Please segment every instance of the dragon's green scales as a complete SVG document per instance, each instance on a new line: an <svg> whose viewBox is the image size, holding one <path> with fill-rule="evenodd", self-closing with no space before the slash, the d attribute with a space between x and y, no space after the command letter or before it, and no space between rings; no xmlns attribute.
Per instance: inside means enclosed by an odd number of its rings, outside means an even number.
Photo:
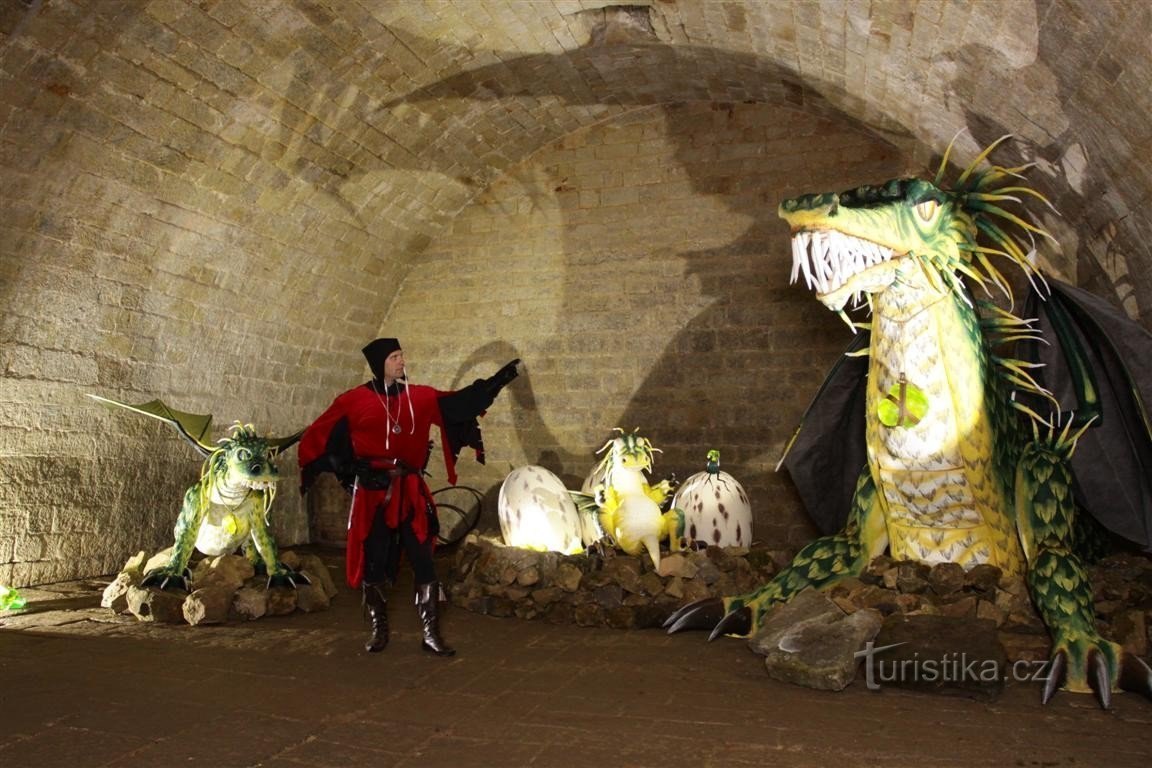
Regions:
<svg viewBox="0 0 1152 768"><path fill-rule="evenodd" d="M1053 642L1052 668L1044 692L1045 701L1061 686L1074 691L1094 690L1105 707L1114 688L1136 689L1152 696L1148 666L1096 632L1091 588L1073 546L1075 511L1068 460L1084 426L1052 425L1024 402L1052 399L1029 373L1030 364L996 356L1000 344L1036 335L1030 323L994 306L975 303L965 281L1001 286L1011 300L1011 290L988 256L1008 257L1035 281L1041 281L1016 230L1028 237L1048 235L1005 206L1027 196L1048 203L1038 192L1018 182L1022 169L984 164L1001 139L982 153L948 190L941 185L947 154L935 182L908 178L840 193L807 195L783 201L778 213L792 228L793 281L802 276L821 302L853 326L870 330L865 426L867 462L857 482L844 530L809 543L773 580L751 594L701 601L685 606L668 620L669 631L713 627L712 635L753 633L768 610L808 587L822 588L862 571L873 558L888 549L894 558L927 562L992 563L1010 574L1024 574ZM863 296L872 310L871 325L855 324L844 313L849 301Z"/></svg>
<svg viewBox="0 0 1152 768"><path fill-rule="evenodd" d="M276 456L299 440L300 432L284 439L259 436L252 425L234 424L227 435L214 443L208 442L212 416L179 412L158 400L132 405L89 394L93 399L152 417L171 425L205 457L200 479L186 491L174 531L174 542L168 562L144 573L143 586L190 589L190 576L187 565L194 550L213 556L233 553L241 546L258 573L267 573L270 584L295 586L309 583L307 577L288 568L280 561L276 544L269 527L268 515L274 499L279 472L275 464Z"/></svg>
<svg viewBox="0 0 1152 768"><path fill-rule="evenodd" d="M211 556L233 553L240 547L258 572L266 572L271 582L307 583L307 579L285 567L279 560L277 546L269 528L268 514L274 499L278 473L274 461L274 452L252 426L236 423L205 461L201 478L186 491L174 531L174 543L168 563L145 574L144 584L164 588L174 580L187 590L188 584L187 564L194 549Z"/></svg>

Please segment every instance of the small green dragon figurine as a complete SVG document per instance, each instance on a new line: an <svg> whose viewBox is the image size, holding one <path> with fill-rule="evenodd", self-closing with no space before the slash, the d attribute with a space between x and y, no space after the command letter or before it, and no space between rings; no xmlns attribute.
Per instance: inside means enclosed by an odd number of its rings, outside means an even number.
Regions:
<svg viewBox="0 0 1152 768"><path fill-rule="evenodd" d="M286 438L265 438L258 435L252 425L233 424L228 435L213 444L206 442L212 416L184 413L170 408L158 400L138 405L130 405L90 394L93 399L150 416L175 426L183 437L206 457L200 479L186 491L174 531L174 543L168 563L145 573L142 585L189 590L190 574L187 565L194 549L211 556L230 554L242 547L258 573L267 573L270 585L310 584L306 576L288 568L279 561L277 546L269 528L268 514L274 499L279 472L275 464L276 455L299 440L299 433Z"/></svg>
<svg viewBox="0 0 1152 768"><path fill-rule="evenodd" d="M1058 688L1093 692L1106 709L1113 689L1137 690L1152 698L1152 674L1147 665L1100 635L1095 626L1091 588L1076 547L1076 508L1068 459L1086 425L1044 420L1036 403L1055 400L1029 372L1030 363L998 356L1002 343L1038 335L1031 322L973 299L965 281L999 285L1011 300L1011 290L988 256L1005 256L1041 284L1020 235L1048 235L1004 206L1026 196L1048 203L1039 193L1016 180L1024 169L984 165L985 158L1006 136L987 148L959 177L951 190L941 187L947 152L934 183L909 177L845 192L807 195L781 202L778 213L792 229L793 281L802 275L819 300L854 327L870 332L863 429L867 460L857 481L844 530L811 542L769 583L750 594L699 601L682 607L664 625L671 631L712 627L712 636L754 634L768 610L808 587L824 588L863 569L886 549L897 559L927 562L992 563L1008 574L1023 574L1054 643L1051 665L1042 698L1046 703ZM864 296L872 312L871 325L854 324L844 312L850 300Z"/></svg>

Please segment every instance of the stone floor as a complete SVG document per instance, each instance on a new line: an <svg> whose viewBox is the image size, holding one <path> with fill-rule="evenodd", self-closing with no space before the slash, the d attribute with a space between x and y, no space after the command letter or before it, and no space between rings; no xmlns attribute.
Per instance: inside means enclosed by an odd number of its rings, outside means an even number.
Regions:
<svg viewBox="0 0 1152 768"><path fill-rule="evenodd" d="M24 590L33 611L0 619L0 765L26 767L171 766L468 766L775 766L916 766L920 768L1030 766L1146 766L1151 755L1152 702L1118 694L1111 712L1099 711L1090 697L1064 693L1042 708L1036 684L1013 684L994 702L894 690L868 691L859 681L838 694L774 683L741 640L705 641L703 635L579 628L480 616L449 607L443 618L444 635L460 652L450 660L420 652L416 616L409 599L393 598L393 643L380 655L365 654L358 596L344 588L327 612L208 627L153 626L114 616L97 607L102 581ZM410 584L397 587L396 594L411 595Z"/></svg>

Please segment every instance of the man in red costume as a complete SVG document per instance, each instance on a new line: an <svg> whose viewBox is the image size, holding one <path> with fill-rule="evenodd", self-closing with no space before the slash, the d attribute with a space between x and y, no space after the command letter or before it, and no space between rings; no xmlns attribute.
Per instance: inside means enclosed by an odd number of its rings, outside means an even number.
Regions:
<svg viewBox="0 0 1152 768"><path fill-rule="evenodd" d="M404 353L396 338L380 338L362 348L375 379L341 394L304 432L298 450L303 494L321 473L331 470L352 495L346 550L346 577L351 588L362 588L373 632L365 647L368 652L382 651L389 641L386 591L395 581L402 549L412 567L416 586L416 603L423 627L422 648L438 655L450 656L455 653L439 635L437 602L440 592L432 555L439 524L423 471L430 454L429 432L433 425L439 427L448 481L456 484L455 460L465 445L473 448L479 462L485 461L478 420L502 389L518 375L516 359L488 379L479 379L459 391L447 392L406 382Z"/></svg>

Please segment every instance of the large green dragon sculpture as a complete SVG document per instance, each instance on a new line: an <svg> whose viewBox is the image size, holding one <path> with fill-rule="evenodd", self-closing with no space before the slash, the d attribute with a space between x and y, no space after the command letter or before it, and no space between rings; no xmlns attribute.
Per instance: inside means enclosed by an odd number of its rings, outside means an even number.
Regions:
<svg viewBox="0 0 1152 768"><path fill-rule="evenodd" d="M1058 688L1093 692L1106 709L1113 690L1137 690L1152 698L1152 672L1144 662L1102 637L1095 626L1092 595L1077 537L1082 537L1069 458L1094 416L1073 419L1067 413L1044 417L1056 400L1032 375L1036 364L1001 355L1006 343L1036 340L1039 331L1032 323L973 297L968 284L1000 286L1011 300L1011 287L988 258L999 255L1022 268L1037 289L1048 285L1029 260L1030 240L1047 235L1013 208L1025 198L1048 202L1019 179L1024 168L1005 168L984 162L1003 138L988 148L947 189L940 183L948 162L947 152L934 182L908 177L840 193L806 195L781 202L778 213L792 228L793 281L802 275L819 300L860 332L854 355L867 358L867 373L856 399L866 451L841 531L809 543L772 581L750 594L698 601L680 608L666 623L670 633L685 629L712 629L712 636L753 634L768 610L809 587L822 588L863 571L871 559L889 549L893 558L925 562L992 563L1008 574L1023 574L1054 645L1042 699L1046 703ZM1080 363L1069 363L1077 374L1085 411L1097 408L1092 376ZM863 297L871 309L871 324L853 323L844 311L850 300ZM1142 440L1150 438L1145 414Z"/></svg>
<svg viewBox="0 0 1152 768"><path fill-rule="evenodd" d="M301 432L285 438L261 437L251 425L234 424L227 436L212 443L209 439L212 415L191 414L173 409L158 400L133 405L89 394L95 400L158 419L170 425L205 458L200 479L187 489L174 530L174 542L168 562L145 573L141 585L169 589L190 590L191 578L187 565L194 549L211 556L230 554L241 548L258 573L267 573L269 586L293 586L310 583L307 577L285 566L279 559L277 546L269 527L269 515L279 474L275 461L278 454L298 441Z"/></svg>

